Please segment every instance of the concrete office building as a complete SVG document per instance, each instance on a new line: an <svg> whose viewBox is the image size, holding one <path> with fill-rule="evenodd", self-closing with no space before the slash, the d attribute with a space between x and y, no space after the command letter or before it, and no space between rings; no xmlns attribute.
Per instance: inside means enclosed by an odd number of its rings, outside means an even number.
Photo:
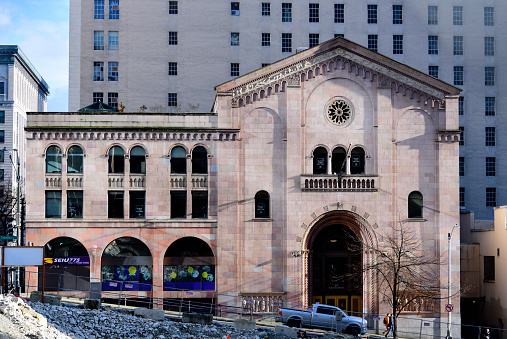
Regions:
<svg viewBox="0 0 507 339"><path fill-rule="evenodd" d="M300 49L313 46L338 36L343 37L461 88L460 111L460 127L463 131L460 152L460 207L475 211L477 219L493 219L493 206L507 203L507 156L507 140L495 127L506 125L507 99L498 95L507 89L504 64L496 62L507 58L507 44L501 43L502 33L507 29L505 20L499 20L507 14L507 2L490 0L479 1L469 0L442 1L434 0L411 1L395 0L329 0L301 1L258 0L241 2L200 0L186 1L169 1L149 0L138 2L111 0L82 1L70 0L70 73L69 110L73 111L99 100L114 105L124 104L126 111L210 111L214 95L213 86L249 72L294 54Z"/></svg>
<svg viewBox="0 0 507 339"><path fill-rule="evenodd" d="M26 124L26 112L30 111L45 112L47 108L47 96L49 92L48 84L44 80L17 45L0 45L0 150L5 148L9 151L17 150L19 154L14 151L11 157L15 165L19 155L21 179L25 177L25 141L24 128ZM10 182L15 188L17 184L15 171L7 153L0 151L0 184Z"/></svg>

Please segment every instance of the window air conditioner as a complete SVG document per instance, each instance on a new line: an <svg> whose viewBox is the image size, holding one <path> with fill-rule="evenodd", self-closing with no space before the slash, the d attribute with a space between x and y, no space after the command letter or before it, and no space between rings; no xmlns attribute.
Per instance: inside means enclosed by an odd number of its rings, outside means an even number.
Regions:
<svg viewBox="0 0 507 339"><path fill-rule="evenodd" d="M238 16L240 15L239 10L231 10L231 15Z"/></svg>

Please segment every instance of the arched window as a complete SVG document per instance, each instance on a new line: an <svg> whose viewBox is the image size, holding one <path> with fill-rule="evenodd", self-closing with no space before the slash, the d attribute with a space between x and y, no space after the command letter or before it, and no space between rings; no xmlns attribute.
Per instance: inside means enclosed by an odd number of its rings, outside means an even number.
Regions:
<svg viewBox="0 0 507 339"><path fill-rule="evenodd" d="M255 198L255 218L269 218L270 216L270 198L269 194L265 191L260 191L256 193Z"/></svg>
<svg viewBox="0 0 507 339"><path fill-rule="evenodd" d="M73 146L69 148L67 156L67 172L70 173L83 173L83 160L84 154L82 148L79 146Z"/></svg>
<svg viewBox="0 0 507 339"><path fill-rule="evenodd" d="M365 154L364 150L360 147L356 147L351 151L350 170L351 174L364 174L365 172Z"/></svg>
<svg viewBox="0 0 507 339"><path fill-rule="evenodd" d="M332 173L334 174L338 174L342 172L345 173L346 171L346 152L344 148L340 147L337 147L333 150L332 155Z"/></svg>
<svg viewBox="0 0 507 339"><path fill-rule="evenodd" d="M327 172L327 155L328 157L327 150L323 147L319 147L314 150L313 157L313 174L326 174Z"/></svg>
<svg viewBox="0 0 507 339"><path fill-rule="evenodd" d="M108 172L111 173L124 173L124 152L122 148L118 146L114 146L109 150L108 167Z"/></svg>
<svg viewBox="0 0 507 339"><path fill-rule="evenodd" d="M141 174L145 174L146 172L146 153L144 149L140 146L134 146L130 152L130 173Z"/></svg>
<svg viewBox="0 0 507 339"><path fill-rule="evenodd" d="M61 149L57 146L49 146L46 152L46 173L61 173L62 171L62 153Z"/></svg>
<svg viewBox="0 0 507 339"><path fill-rule="evenodd" d="M201 146L197 146L192 152L192 173L199 174L206 174L207 172L207 152L205 148Z"/></svg>
<svg viewBox="0 0 507 339"><path fill-rule="evenodd" d="M423 196L420 192L416 191L414 191L409 194L408 199L408 218L423 218Z"/></svg>
<svg viewBox="0 0 507 339"><path fill-rule="evenodd" d="M186 152L184 148L179 146L172 148L171 155L171 173L181 174L186 173Z"/></svg>

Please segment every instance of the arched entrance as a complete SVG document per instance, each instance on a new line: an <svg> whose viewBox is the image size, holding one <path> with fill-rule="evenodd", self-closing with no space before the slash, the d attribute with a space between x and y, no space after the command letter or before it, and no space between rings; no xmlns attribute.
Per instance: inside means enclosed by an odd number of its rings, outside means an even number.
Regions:
<svg viewBox="0 0 507 339"><path fill-rule="evenodd" d="M322 216L311 228L306 238L307 267L308 271L307 291L309 303L319 303L336 306L350 314L356 314L363 311L363 278L362 267L363 257L361 243L361 225L356 214L346 211L335 211Z"/></svg>
<svg viewBox="0 0 507 339"><path fill-rule="evenodd" d="M45 280L44 283L46 291L89 291L90 261L88 252L81 242L73 238L67 237L59 237L49 241L44 247ZM39 278L38 286L42 287L41 275Z"/></svg>

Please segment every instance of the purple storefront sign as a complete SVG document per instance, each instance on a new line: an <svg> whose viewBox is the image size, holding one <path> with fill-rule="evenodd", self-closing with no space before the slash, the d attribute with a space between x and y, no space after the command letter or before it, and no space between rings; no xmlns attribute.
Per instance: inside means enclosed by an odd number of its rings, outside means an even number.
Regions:
<svg viewBox="0 0 507 339"><path fill-rule="evenodd" d="M90 265L90 258L88 257L63 257L61 258L44 258L44 263L47 265Z"/></svg>

